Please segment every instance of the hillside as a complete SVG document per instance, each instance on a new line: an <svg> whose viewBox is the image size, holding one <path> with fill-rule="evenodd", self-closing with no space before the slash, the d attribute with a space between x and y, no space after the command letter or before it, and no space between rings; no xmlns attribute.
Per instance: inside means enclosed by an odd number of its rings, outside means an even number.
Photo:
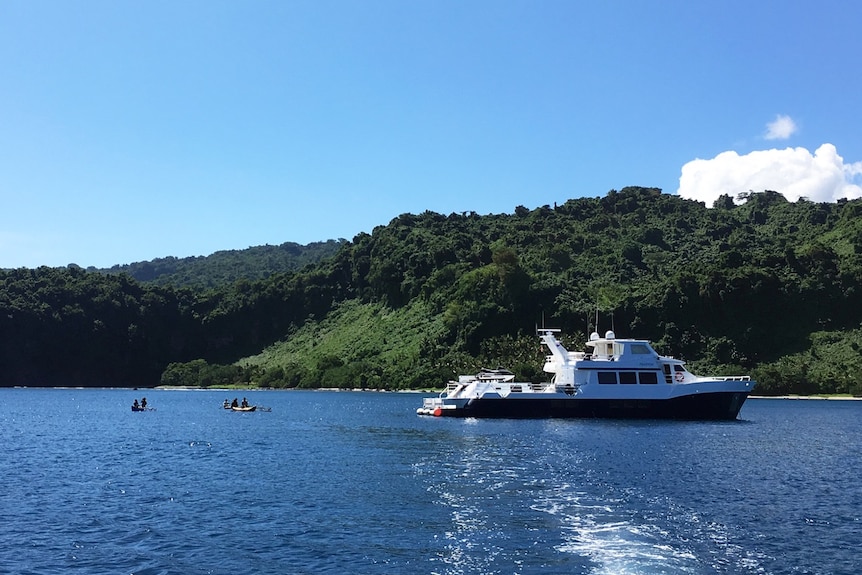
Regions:
<svg viewBox="0 0 862 575"><path fill-rule="evenodd" d="M219 385L244 382L273 387L366 387L395 389L437 386L455 374L504 364L526 378L538 378L541 354L534 336L537 323L562 328L574 348L589 330L614 328L618 335L650 338L661 352L689 360L693 370L753 374L761 381L760 393L862 392L862 304L862 200L834 203L788 202L774 191L747 195L740 206L724 196L712 208L649 188L626 188L598 198L574 199L556 207L516 208L513 214L404 214L341 245L335 255L303 268L207 289L159 285L76 270L16 270L0 275L0 334L10 343L0 354L2 385L67 384L72 373L79 384L119 385L133 377L136 385L175 384Z"/></svg>
<svg viewBox="0 0 862 575"><path fill-rule="evenodd" d="M231 284L241 279L254 281L267 278L274 274L298 270L332 256L346 241L329 240L325 242L315 242L305 245L287 242L277 246L256 246L241 250L230 250L218 251L208 256L180 258L170 257L114 266L110 268L98 270L94 268L87 270L110 274L127 274L138 281L158 285L170 285L178 287L211 288Z"/></svg>
<svg viewBox="0 0 862 575"><path fill-rule="evenodd" d="M403 379L424 371L426 381L440 380L484 366L508 365L525 378L537 378L541 357L532 332L540 320L565 329L572 344L579 346L589 330L614 327L619 335L650 337L663 352L688 359L693 369L706 372L753 373L762 380L760 393L860 392L860 283L862 243L860 201L835 204L790 203L774 192L751 195L741 207L724 197L713 209L650 189L631 188L601 198L573 200L553 209L546 207L500 216L405 214L348 246L333 262L352 270L354 294L373 318L376 304L411 315L419 305L436 329L415 332L422 349L403 362ZM350 345L333 341L328 334L349 329L356 321L335 315L334 326L320 334L312 323L248 363L262 369L284 370L282 385L314 386L345 365L373 365L380 373L395 364L382 352L353 353L390 328L371 324L352 336ZM313 338L314 348L295 345L305 338Z"/></svg>

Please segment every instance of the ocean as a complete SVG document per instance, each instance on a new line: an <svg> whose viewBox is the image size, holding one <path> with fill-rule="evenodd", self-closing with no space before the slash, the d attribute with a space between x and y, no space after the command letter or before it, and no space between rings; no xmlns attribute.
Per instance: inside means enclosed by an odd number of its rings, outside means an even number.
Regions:
<svg viewBox="0 0 862 575"><path fill-rule="evenodd" d="M0 573L17 574L373 574L859 574L862 568L862 401L749 399L735 422L575 420L476 420L416 416L422 394L318 391L214 391L85 389L0 389L0 478ZM222 409L223 400L243 397L270 411L239 413ZM152 411L132 413L130 404L145 395Z"/></svg>

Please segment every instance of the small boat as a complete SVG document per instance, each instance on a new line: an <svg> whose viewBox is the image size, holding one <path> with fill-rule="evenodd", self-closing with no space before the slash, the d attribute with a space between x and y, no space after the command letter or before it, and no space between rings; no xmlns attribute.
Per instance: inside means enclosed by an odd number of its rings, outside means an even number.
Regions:
<svg viewBox="0 0 862 575"><path fill-rule="evenodd" d="M154 411L154 408L148 407L146 399L144 397L140 404L136 398L131 406L131 411L134 412L150 411Z"/></svg>
<svg viewBox="0 0 862 575"><path fill-rule="evenodd" d="M608 331L602 339L595 331L586 344L587 352L570 352L556 338L557 329L541 329L539 333L540 340L548 349L543 371L554 375L549 383L514 382L514 374L505 370L482 370L478 374L462 376L447 384L447 389L437 397L425 398L417 413L423 415L462 417L494 417L519 418L560 417L719 420L734 420L756 383L748 376L697 376L686 370L684 361L659 355L646 340L616 338L613 331Z"/></svg>
<svg viewBox="0 0 862 575"><path fill-rule="evenodd" d="M256 410L258 406L254 405L250 405L252 406L232 406L229 408L233 411L248 412L252 412Z"/></svg>

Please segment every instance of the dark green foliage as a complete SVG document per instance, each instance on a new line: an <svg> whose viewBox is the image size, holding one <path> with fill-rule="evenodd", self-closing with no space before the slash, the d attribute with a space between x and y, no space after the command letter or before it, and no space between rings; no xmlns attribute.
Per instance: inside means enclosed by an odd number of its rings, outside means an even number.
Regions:
<svg viewBox="0 0 862 575"><path fill-rule="evenodd" d="M181 258L169 257L123 265L116 265L106 270L88 270L111 274L126 274L141 282L154 284L203 288L213 288L230 284L241 279L250 280L264 279L278 273L297 271L334 255L347 240L330 240L325 242L316 242L305 245L288 242L275 247L269 245L252 247L242 250L231 250L219 251L207 256Z"/></svg>
<svg viewBox="0 0 862 575"><path fill-rule="evenodd" d="M169 364L161 376L160 384L166 386L178 386L223 387L247 384L250 382L250 371L236 365L227 365L211 364L202 359L198 359L190 362Z"/></svg>
<svg viewBox="0 0 862 575"><path fill-rule="evenodd" d="M724 196L712 208L649 188L625 188L602 197L571 200L557 207L516 208L511 215L407 213L351 241L319 243L318 262L301 269L263 257L279 248L220 253L193 264L201 274L192 282L188 266L159 271L171 259L136 265L153 282L141 283L128 276L89 273L77 268L0 271L0 334L7 343L0 353L0 385L156 385L159 381L200 385L238 381L269 387L404 388L438 386L459 373L504 364L524 379L544 378L535 332L537 323L563 328L576 348L589 331L614 328L618 335L652 339L661 352L684 358L703 373L753 373L760 378L760 393L862 393L858 350L862 325L862 199L823 205L802 200L792 203L776 192L749 193L741 206ZM207 290L155 285L155 281L211 287Z"/></svg>
<svg viewBox="0 0 862 575"><path fill-rule="evenodd" d="M124 275L110 277L85 272L79 268L55 269L43 267L35 270L23 269L0 272L0 385L73 385L77 386L106 385L150 386L157 382L168 361L204 352L205 343L194 309L194 296L189 292L167 288L147 288Z"/></svg>

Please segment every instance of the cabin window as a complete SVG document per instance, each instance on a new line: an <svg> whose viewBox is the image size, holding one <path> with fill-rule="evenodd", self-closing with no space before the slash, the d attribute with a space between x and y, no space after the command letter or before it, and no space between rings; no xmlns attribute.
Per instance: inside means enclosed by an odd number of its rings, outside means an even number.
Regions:
<svg viewBox="0 0 862 575"><path fill-rule="evenodd" d="M637 379L636 372L630 372L624 371L619 373L619 384L637 384Z"/></svg>
<svg viewBox="0 0 862 575"><path fill-rule="evenodd" d="M617 384L617 376L616 372L611 372L601 371L597 373L598 377L598 382L601 384Z"/></svg>
<svg viewBox="0 0 862 575"><path fill-rule="evenodd" d="M632 354L647 354L647 355L651 353L650 349L647 345L635 343L631 345L630 350Z"/></svg>
<svg viewBox="0 0 862 575"><path fill-rule="evenodd" d="M638 372L639 380L640 384L657 384L658 380L657 373L655 372Z"/></svg>

